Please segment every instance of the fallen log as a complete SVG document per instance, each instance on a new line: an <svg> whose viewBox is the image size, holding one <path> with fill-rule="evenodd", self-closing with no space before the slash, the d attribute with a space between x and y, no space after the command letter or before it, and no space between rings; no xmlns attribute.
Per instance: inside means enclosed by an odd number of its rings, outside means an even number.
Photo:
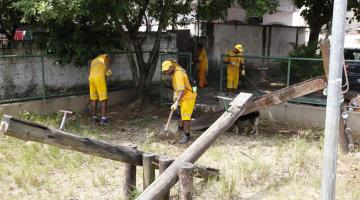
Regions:
<svg viewBox="0 0 360 200"><path fill-rule="evenodd" d="M245 93L241 93L231 102L231 106L227 112L223 113L223 115L213 124L197 139L165 170L151 185L147 187L144 191L137 199L140 200L156 200L160 198L177 182L178 178L177 174L179 169L181 165L187 162L193 163L214 143L216 139L230 127L244 111L244 104L251 98L252 94Z"/></svg>
<svg viewBox="0 0 360 200"><path fill-rule="evenodd" d="M26 141L33 141L55 146L61 148L80 152L91 155L113 160L135 165L142 166L142 156L144 152L124 146L110 144L97 139L93 139L76 135L63 131L31 122L18 119L8 115L4 115L0 127L0 133ZM201 166L195 166L193 170L197 170L196 177L201 178L209 178L219 176L219 170ZM158 170L159 164L159 160L157 155L152 163Z"/></svg>
<svg viewBox="0 0 360 200"><path fill-rule="evenodd" d="M286 102L289 100L309 94L325 88L326 82L325 77L321 76L290 86L262 96L258 99L252 102L247 103L245 110L242 115L243 115L259 110L265 109L272 106ZM204 129L208 127L213 123L223 114L224 110L223 110L207 114L202 117L196 119L192 122L191 129L195 131Z"/></svg>

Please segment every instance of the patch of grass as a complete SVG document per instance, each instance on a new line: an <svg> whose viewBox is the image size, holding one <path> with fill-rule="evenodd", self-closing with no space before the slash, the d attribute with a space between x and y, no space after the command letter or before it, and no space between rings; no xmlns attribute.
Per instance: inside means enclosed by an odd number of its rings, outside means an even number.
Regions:
<svg viewBox="0 0 360 200"><path fill-rule="evenodd" d="M238 165L239 174L241 183L247 186L252 186L256 184L258 184L264 181L270 176L270 172L271 166L263 161L262 161L258 159L254 159L256 160L246 162L244 161L240 161Z"/></svg>
<svg viewBox="0 0 360 200"><path fill-rule="evenodd" d="M98 174L97 176L92 179L92 183L94 187L104 187L108 183L106 175L102 174Z"/></svg>
<svg viewBox="0 0 360 200"><path fill-rule="evenodd" d="M290 176L296 178L294 177L302 176L308 172L310 168L310 166L313 160L312 161L312 157L310 154L310 145L305 139L297 138L293 139L289 147L290 153L289 174Z"/></svg>
<svg viewBox="0 0 360 200"><path fill-rule="evenodd" d="M234 175L228 175L226 176L220 176L219 181L219 198L222 199L227 199L232 200L230 199L235 199L237 195L237 191L236 189L237 183L236 179Z"/></svg>
<svg viewBox="0 0 360 200"><path fill-rule="evenodd" d="M48 126L56 127L60 125L62 115L61 114L61 113L56 112L52 114L48 115L40 115L30 112L21 112L20 114L20 118L24 120L26 120L42 124Z"/></svg>
<svg viewBox="0 0 360 200"><path fill-rule="evenodd" d="M216 147L212 147L206 152L206 156L210 157L212 159L217 160L222 159L224 155L223 154L222 149L221 151L221 147L218 147L214 146Z"/></svg>

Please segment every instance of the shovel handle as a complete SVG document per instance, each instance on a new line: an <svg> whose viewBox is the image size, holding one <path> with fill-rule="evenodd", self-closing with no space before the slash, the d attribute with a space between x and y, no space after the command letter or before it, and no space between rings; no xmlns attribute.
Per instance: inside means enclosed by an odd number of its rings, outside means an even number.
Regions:
<svg viewBox="0 0 360 200"><path fill-rule="evenodd" d="M170 113L170 114L165 127L165 131L167 131L169 127L170 122L174 111L172 109Z"/></svg>

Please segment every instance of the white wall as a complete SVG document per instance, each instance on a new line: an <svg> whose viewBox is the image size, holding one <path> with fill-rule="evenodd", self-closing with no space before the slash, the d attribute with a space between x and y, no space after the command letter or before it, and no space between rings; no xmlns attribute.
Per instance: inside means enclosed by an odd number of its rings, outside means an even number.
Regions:
<svg viewBox="0 0 360 200"><path fill-rule="evenodd" d="M42 95L43 89L42 63L40 57L0 57L0 99L4 100L9 99L29 97L37 97ZM49 57L44 57L44 68L45 84L48 91L50 89L54 92L49 92L50 94L61 94L66 92L70 89L75 89L79 87L87 87L88 81L89 67L85 66L81 67L74 66L73 64L62 66L57 63L55 57ZM132 75L129 62L127 58L126 54L116 54L111 55L112 63L112 68L113 74L110 79L110 82L119 82L132 80ZM176 52L176 34L166 34L163 35L160 47L160 51ZM145 43L143 48L146 52L151 49L154 39L155 38L150 37ZM153 81L160 81L160 60L153 79ZM149 58L149 53L144 53L145 60Z"/></svg>
<svg viewBox="0 0 360 200"><path fill-rule="evenodd" d="M209 33L208 38L208 52L210 63L210 70L219 65L221 54L226 54L227 51L233 49L234 45L238 43L242 44L246 55L261 56L288 56L288 52L293 49L291 43L296 43L297 29L298 31L298 45L304 44L306 39L306 32L304 28L287 27L277 26L255 26L245 25L223 24L214 24L213 33ZM260 58L255 60L261 62ZM265 44L263 44L263 40L265 40ZM265 30L265 36L263 35Z"/></svg>
<svg viewBox="0 0 360 200"><path fill-rule="evenodd" d="M279 3L279 7L278 5L277 11L271 14L265 14L263 17L263 23L261 24L265 25L280 24L286 26L305 26L306 24L303 17L301 15L300 17L301 10L296 7L293 2L293 0L280 0ZM228 12L227 21L240 21L244 23L248 22L247 21L247 18L245 10L241 8L242 7L237 4L228 9Z"/></svg>

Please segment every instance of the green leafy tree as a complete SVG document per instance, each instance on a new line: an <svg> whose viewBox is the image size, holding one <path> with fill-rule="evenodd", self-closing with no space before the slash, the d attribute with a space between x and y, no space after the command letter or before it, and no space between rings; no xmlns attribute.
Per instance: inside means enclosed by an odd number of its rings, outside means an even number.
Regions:
<svg viewBox="0 0 360 200"><path fill-rule="evenodd" d="M126 50L130 62L133 77L140 89L141 97L149 88L155 71L159 56L161 37L162 33L170 25L175 26L189 24L192 17L187 15L191 12L190 0L185 1L167 0L150 0L118 1L112 0L108 1L90 0L61 0L57 1L37 0L20 0L13 5L24 13L24 19L35 18L38 24L48 28L50 34L47 46L66 63L74 60L83 63L101 50L118 49ZM151 26L155 24L158 28L152 35L154 41L147 60L143 52L143 45L150 33ZM140 33L140 26L147 26L145 33ZM134 57L132 52L136 52Z"/></svg>
<svg viewBox="0 0 360 200"><path fill-rule="evenodd" d="M34 19L40 25L48 28L50 36L46 45L48 49L60 57L64 64L73 60L77 63L83 63L101 50L118 49L125 50L130 63L133 77L139 87L141 97L149 88L158 62L161 38L162 33L170 26L174 28L192 23L196 17L189 14L193 11L191 0L177 1L179 0L124 0L120 2L115 0L102 1L98 0L59 0L55 1L39 0L19 0L12 5L20 11L24 13L23 20ZM198 9L198 17L209 21L226 17L227 9L237 0L201 0ZM152 48L150 49L149 56L144 57L143 46L150 34L154 38ZM150 33L151 27L158 27L154 33ZM139 32L142 26L146 27L146 32Z"/></svg>
<svg viewBox="0 0 360 200"><path fill-rule="evenodd" d="M333 0L294 0L295 5L299 8L304 8L301 14L304 17L308 24L310 29L309 44L313 45L318 43L319 33L320 35L323 25L329 25L332 19L333 7ZM348 0L348 10L353 10L355 13L355 18L359 19L360 15L359 16L360 2L357 0Z"/></svg>
<svg viewBox="0 0 360 200"><path fill-rule="evenodd" d="M275 12L279 4L278 0L238 0L239 4L244 8L248 17L261 17L265 14L267 13L271 13Z"/></svg>
<svg viewBox="0 0 360 200"><path fill-rule="evenodd" d="M12 0L0 0L0 33L5 35L6 36L8 40L12 40L15 34L16 29L23 24L21 21L23 14L22 12L14 8L12 5L14 1Z"/></svg>
<svg viewBox="0 0 360 200"><path fill-rule="evenodd" d="M225 19L227 13L227 9L231 7L234 3L238 3L246 12L247 16L252 17L261 17L267 13L274 13L279 5L279 0L224 0L220 1L214 0L201 0L199 5L198 14L201 20L205 20L210 21L214 19Z"/></svg>

